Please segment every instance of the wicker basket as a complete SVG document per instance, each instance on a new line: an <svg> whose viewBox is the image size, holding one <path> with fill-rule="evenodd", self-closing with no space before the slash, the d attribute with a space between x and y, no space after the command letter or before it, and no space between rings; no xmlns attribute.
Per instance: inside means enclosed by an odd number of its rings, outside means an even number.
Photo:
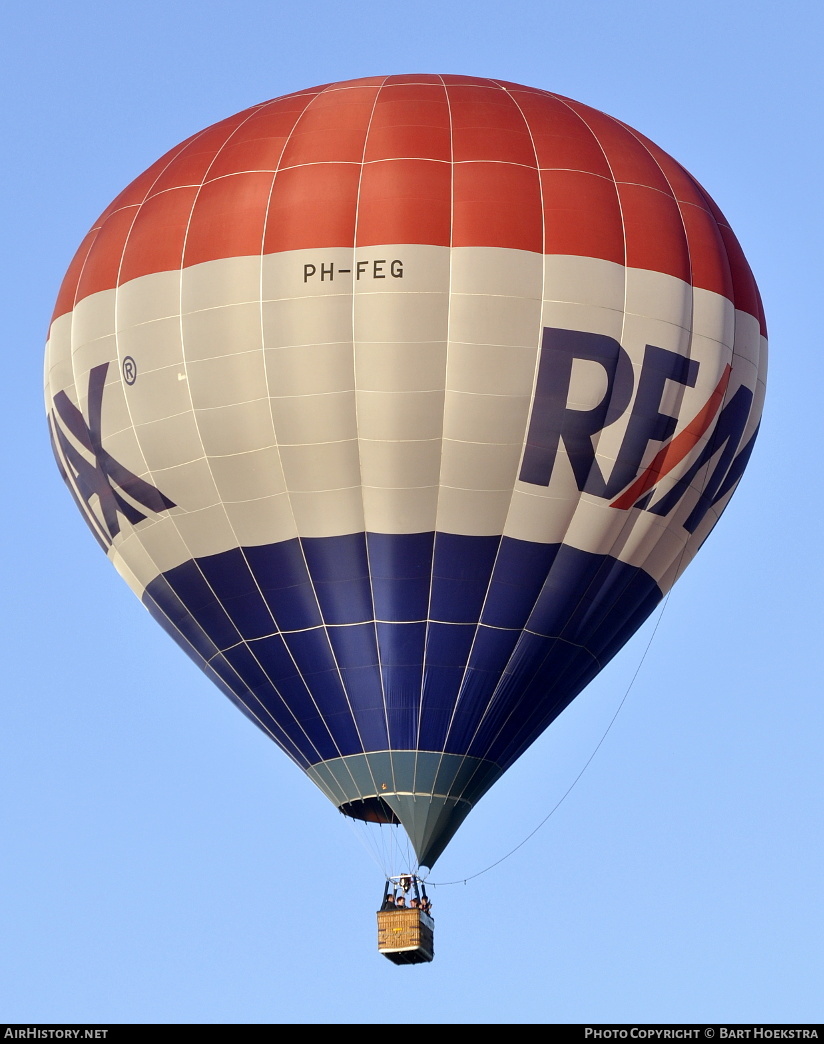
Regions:
<svg viewBox="0 0 824 1044"><path fill-rule="evenodd" d="M434 954L433 938L434 924L432 918L422 911L414 908L377 912L378 934L378 950L396 964L412 964L432 961Z"/></svg>

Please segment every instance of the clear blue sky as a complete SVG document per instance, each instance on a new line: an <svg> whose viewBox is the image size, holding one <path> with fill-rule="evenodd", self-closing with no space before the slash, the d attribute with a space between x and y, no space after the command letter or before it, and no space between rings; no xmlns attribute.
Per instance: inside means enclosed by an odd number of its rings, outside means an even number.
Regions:
<svg viewBox="0 0 824 1044"><path fill-rule="evenodd" d="M3 24L6 339L3 683L0 730L0 1019L23 1022L417 1023L665 1021L819 1021L824 1016L822 782L821 433L822 146L822 11L816 3L711 2L423 2L407 4L149 2L49 4L35 1L13 9ZM250 104L317 83L374 73L461 72L527 83L574 97L636 126L682 162L710 190L739 235L764 296L773 355L765 419L751 465L726 515L673 593L634 687L597 756L560 810L523 849L467 886L434 887L437 958L429 967L397 969L375 953L374 911L383 879L351 828L290 762L220 695L152 622L93 542L57 475L48 447L41 395L42 347L54 298L71 255L94 218L123 186L178 140ZM463 880L503 856L545 816L588 759L626 690L652 631L649 623L595 683L484 799L436 867L433 881Z"/></svg>

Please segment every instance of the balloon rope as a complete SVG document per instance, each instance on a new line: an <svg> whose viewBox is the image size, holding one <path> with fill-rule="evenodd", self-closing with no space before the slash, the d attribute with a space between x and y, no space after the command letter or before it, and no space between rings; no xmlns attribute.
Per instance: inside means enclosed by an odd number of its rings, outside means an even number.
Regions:
<svg viewBox="0 0 824 1044"><path fill-rule="evenodd" d="M342 814L350 830L357 840L361 845L369 858L385 873L387 861L385 857L385 851L379 856L376 850L376 846L369 843L366 839L368 835L356 825L357 821L343 814Z"/></svg>
<svg viewBox="0 0 824 1044"><path fill-rule="evenodd" d="M482 870L461 879L444 882L434 882L427 879L427 883L435 887L442 887L461 884L465 885L470 881L479 877L501 864L526 844L547 822L568 797L595 757L614 724L633 687L656 634L672 591L671 586L665 597L651 635L636 669L617 708L600 739L589 757L568 788L544 818L521 842L503 856ZM676 579L678 576L686 545L684 546L676 573Z"/></svg>
<svg viewBox="0 0 824 1044"><path fill-rule="evenodd" d="M350 829L368 856L388 879L402 872L417 873L418 864L409 840L405 833L398 826L390 824L375 824L362 821L343 815Z"/></svg>

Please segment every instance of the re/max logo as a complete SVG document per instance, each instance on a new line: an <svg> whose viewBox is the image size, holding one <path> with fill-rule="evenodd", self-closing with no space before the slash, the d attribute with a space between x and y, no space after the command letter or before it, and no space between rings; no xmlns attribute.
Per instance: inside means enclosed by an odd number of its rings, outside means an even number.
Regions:
<svg viewBox="0 0 824 1044"><path fill-rule="evenodd" d="M706 403L674 439L678 419L660 411L667 381L694 388L700 362L652 345L646 345L636 391L631 358L616 340L605 335L551 328L544 329L535 394L519 480L536 485L549 486L560 442L564 445L579 490L611 501L611 506L622 511L635 506L663 516L670 512L687 492L697 473L717 455L716 463L683 527L693 533L710 508L734 488L746 466L758 431L739 449L753 401L753 391L742 385L724 402L732 368L728 365ZM604 367L608 388L599 404L586 411L568 405L574 360L586 360ZM612 470L605 477L595 456L592 437L624 414L632 400L632 408L625 434ZM658 501L652 503L656 483L686 458L714 423L714 431L688 469ZM662 447L642 473L640 468L650 442L660 443Z"/></svg>

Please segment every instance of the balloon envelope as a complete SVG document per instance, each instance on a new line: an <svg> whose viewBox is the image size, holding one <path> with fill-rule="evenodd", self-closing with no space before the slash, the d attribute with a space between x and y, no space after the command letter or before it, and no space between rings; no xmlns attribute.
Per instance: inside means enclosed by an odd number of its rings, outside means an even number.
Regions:
<svg viewBox="0 0 824 1044"><path fill-rule="evenodd" d="M515 84L460 76L412 75L363 79L304 90L248 109L193 136L152 165L105 210L82 244L61 287L47 345L46 398L57 463L91 530L143 603L200 667L349 815L404 824L422 864L432 865L472 806L599 671L642 623L696 552L729 500L750 454L760 415L766 366L764 315L750 270L723 215L694 179L653 143L615 119L566 98Z"/></svg>

